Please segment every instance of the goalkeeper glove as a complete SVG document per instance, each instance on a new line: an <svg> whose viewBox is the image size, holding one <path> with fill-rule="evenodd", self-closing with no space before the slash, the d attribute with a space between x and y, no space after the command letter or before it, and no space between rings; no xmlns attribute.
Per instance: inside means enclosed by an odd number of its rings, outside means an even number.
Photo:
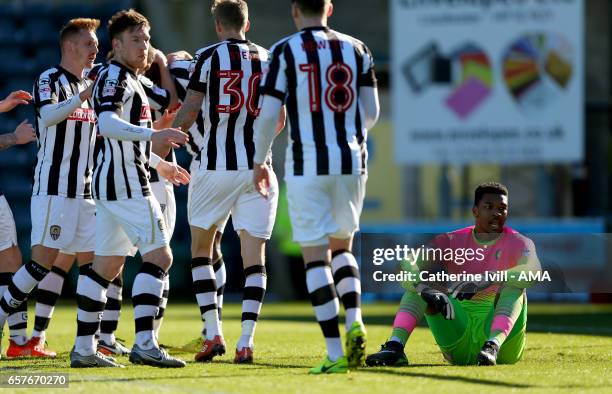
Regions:
<svg viewBox="0 0 612 394"><path fill-rule="evenodd" d="M441 313L445 320L452 320L455 318L455 314L453 305L447 294L441 291L434 289L422 284L418 284L416 289L418 293L424 301L428 304L429 308L433 309L437 313Z"/></svg>

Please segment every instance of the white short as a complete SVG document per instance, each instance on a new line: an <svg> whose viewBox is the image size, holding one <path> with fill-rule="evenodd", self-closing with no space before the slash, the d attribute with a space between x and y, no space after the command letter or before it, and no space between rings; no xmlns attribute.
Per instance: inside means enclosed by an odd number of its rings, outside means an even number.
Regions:
<svg viewBox="0 0 612 394"><path fill-rule="evenodd" d="M196 160L195 156L191 161L190 166L190 170L189 170L191 175L194 175L199 171L200 161ZM227 223L229 219L229 214L222 223L217 223L217 232L223 233Z"/></svg>
<svg viewBox="0 0 612 394"><path fill-rule="evenodd" d="M159 204L153 196L114 201L96 200L96 233L95 254L101 256L134 256L137 249L142 255L157 249L168 246L170 240L163 215Z"/></svg>
<svg viewBox="0 0 612 394"><path fill-rule="evenodd" d="M201 169L193 173L189 188L188 217L190 225L208 230L215 224L219 231L222 231L231 213L234 229L239 233L243 229L256 238L270 239L275 220L278 200L278 184L274 175L268 199L263 198L255 189L252 180L252 170L234 171L212 171Z"/></svg>
<svg viewBox="0 0 612 394"><path fill-rule="evenodd" d="M31 196L31 217L32 221L31 246L40 245L51 248L69 250L75 252L90 252L94 250L96 230L95 203L92 199L70 198L58 196Z"/></svg>
<svg viewBox="0 0 612 394"><path fill-rule="evenodd" d="M176 202L174 192L174 186L170 183L166 181L160 181L158 182L151 182L151 190L160 205L168 231L169 237L172 238L176 222Z"/></svg>
<svg viewBox="0 0 612 394"><path fill-rule="evenodd" d="M359 221L365 195L367 175L326 175L322 176L286 176L287 194L290 219L291 219L294 241L304 246L317 246L327 244L329 237L344 239L351 237L359 228Z"/></svg>
<svg viewBox="0 0 612 394"><path fill-rule="evenodd" d="M0 251L4 250L17 245L17 237L14 219L12 212L8 203L4 195L0 196Z"/></svg>

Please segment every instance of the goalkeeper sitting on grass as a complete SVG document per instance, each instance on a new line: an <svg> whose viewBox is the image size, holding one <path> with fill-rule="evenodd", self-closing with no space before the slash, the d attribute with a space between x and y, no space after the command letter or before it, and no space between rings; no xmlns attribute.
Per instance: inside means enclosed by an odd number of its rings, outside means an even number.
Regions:
<svg viewBox="0 0 612 394"><path fill-rule="evenodd" d="M395 318L391 338L382 346L380 351L367 357L366 364L370 366L399 366L408 364L404 349L410 335L424 315L443 356L451 363L457 365L479 365L512 364L520 360L524 350L527 313L526 289L530 284L524 275L541 270L532 240L504 225L508 211L508 193L506 187L497 183L490 182L479 185L476 190L473 211L475 225L436 237L429 250L441 252L434 257L420 258L415 265L404 261L401 269L414 272L418 281L403 283L406 290ZM482 274L482 281L433 282L425 279L436 272L450 274ZM484 276L485 272L505 272L508 278L501 280ZM471 250L471 258L467 258L466 250ZM449 252L454 256L452 260L447 259Z"/></svg>

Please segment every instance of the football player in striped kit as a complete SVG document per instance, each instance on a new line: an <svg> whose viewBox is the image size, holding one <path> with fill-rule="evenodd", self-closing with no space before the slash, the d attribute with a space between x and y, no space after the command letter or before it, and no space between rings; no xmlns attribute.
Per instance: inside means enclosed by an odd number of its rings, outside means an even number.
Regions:
<svg viewBox="0 0 612 394"><path fill-rule="evenodd" d="M70 356L72 367L121 367L116 362L96 352L94 336L100 325L100 319L107 299L106 295L109 284L122 270L126 256L135 253L135 245L142 255L144 261L134 281L132 295L134 306L136 339L130 353L130 362L161 367L185 367L185 362L171 356L159 346L153 332L153 320L158 311L163 291L163 279L172 263L172 257L166 225L158 202L151 194L149 179L149 166L155 168L159 174L177 184L189 183L189 175L184 169L165 161L150 151L152 142L177 147L187 142L187 135L176 129L153 130L149 102L137 73L146 66L150 37L150 23L144 16L133 10L117 12L111 19L108 26L114 56L109 66L101 70L94 85L94 106L103 143L96 155L92 188L96 204L96 240L94 264L77 286L77 338Z"/></svg>
<svg viewBox="0 0 612 394"><path fill-rule="evenodd" d="M4 293L11 282L12 276L20 267L22 263L22 257L17 242L15 223L10 207L1 189L0 191L0 298ZM27 306L24 302L18 309L12 309L7 317L12 343L26 344L27 338ZM35 140L36 136L33 126L25 120L17 126L14 132L0 135L0 150L6 149L12 146L26 144ZM27 105L32 98L30 94L24 91L16 91L10 93L5 99L0 101L0 112L8 112L18 105ZM0 328L0 354L1 352L1 343L4 323Z"/></svg>
<svg viewBox="0 0 612 394"><path fill-rule="evenodd" d="M100 23L97 19L80 18L69 21L60 31L60 44L62 56L60 64L46 70L37 79L34 86L34 99L38 145L31 204L32 230L31 236L32 258L16 274L0 302L0 323L11 309L20 308L33 288L38 285L38 298L53 304L61 289L66 272L58 267L52 267L59 250L66 249L77 252L77 258L82 265L93 261L95 209L91 191L92 156L95 137L95 117L89 101L92 91L91 82L84 79L84 69L91 67L98 51L98 42L95 32ZM6 354L10 357L34 356L39 357L55 357L55 352L45 349L44 326L38 318L32 337L25 345L12 341Z"/></svg>
<svg viewBox="0 0 612 394"><path fill-rule="evenodd" d="M181 105L185 98L189 81L190 75L195 65L192 61L193 57L188 52L182 51L178 51L168 55L168 65L175 82L178 97ZM213 243L212 263L215 277L217 292L217 308L219 317L219 321L222 327L222 320L223 298L226 281L226 269L221 248L221 242L225 226L227 222L217 224L217 229ZM204 119L201 109L196 116L196 120L190 129L186 131L189 136L188 144L185 145L187 151L191 156L190 173L195 173L199 166L199 154L204 146ZM197 352L201 349L206 339L206 329L204 326L199 336L185 344L182 349L186 351Z"/></svg>
<svg viewBox="0 0 612 394"><path fill-rule="evenodd" d="M361 289L358 264L351 251L354 232L358 230L365 192L367 151L366 142L367 130L374 126L379 114L378 97L372 57L368 48L359 40L328 28L327 21L333 11L331 0L292 0L292 17L299 32L283 39L271 48L271 62L262 82L262 108L255 131L254 183L261 194L268 197L276 182L265 162L274 137L272 129L278 109L284 102L287 107L290 129L285 168L289 209L294 240L301 245L306 271L307 288L326 342L327 356L322 363L311 369L311 373L342 373L353 367L362 365L365 357L366 331L362 321L360 301ZM342 347L338 325L339 298L346 311L346 354Z"/></svg>
<svg viewBox="0 0 612 394"><path fill-rule="evenodd" d="M258 195L250 182L252 174L254 146L253 139L253 125L258 114L259 82L269 53L246 39L245 34L249 28L247 3L241 0L216 0L211 9L220 43L199 50L194 59L194 68L183 105L174 123L185 131L189 130L201 109L204 120L204 146L199 155L199 166L190 185L188 214L192 232L192 274L197 301L206 326L206 340L195 357L196 361L210 361L216 356L224 354L226 350L217 307L217 286L212 260L213 241L218 228L224 225L231 212L234 228L240 236L245 279L242 309L242 334L237 344L234 363L249 363L253 361L253 336L266 289L265 244L271 234L277 208L277 184L273 184L270 198L266 199ZM272 126L274 134L284 127L284 118ZM285 113L279 108L276 115L278 121L280 113Z"/></svg>

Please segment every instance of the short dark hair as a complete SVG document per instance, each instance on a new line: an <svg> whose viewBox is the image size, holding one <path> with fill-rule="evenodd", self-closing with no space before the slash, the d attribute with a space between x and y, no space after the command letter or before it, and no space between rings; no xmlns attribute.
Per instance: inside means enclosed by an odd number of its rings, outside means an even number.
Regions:
<svg viewBox="0 0 612 394"><path fill-rule="evenodd" d="M325 6L331 2L331 0L290 0L296 4L302 13L308 15L320 15L324 12Z"/></svg>
<svg viewBox="0 0 612 394"><path fill-rule="evenodd" d="M508 196L508 190L506 186L500 183L491 181L479 184L475 190L474 201L474 206L477 206L480 201L485 194L495 194Z"/></svg>
<svg viewBox="0 0 612 394"><path fill-rule="evenodd" d="M215 20L226 28L240 30L245 27L248 20L248 6L245 0L215 0L211 8L211 12Z"/></svg>
<svg viewBox="0 0 612 394"><path fill-rule="evenodd" d="M108 31L111 40L119 37L125 30L132 30L137 27L150 27L150 23L146 17L133 9L123 10L116 13L112 16L108 23Z"/></svg>
<svg viewBox="0 0 612 394"><path fill-rule="evenodd" d="M98 19L84 18L76 18L69 21L64 25L60 31L60 45L64 43L66 40L71 38L76 35L82 30L92 31L96 31L100 25L100 21Z"/></svg>

